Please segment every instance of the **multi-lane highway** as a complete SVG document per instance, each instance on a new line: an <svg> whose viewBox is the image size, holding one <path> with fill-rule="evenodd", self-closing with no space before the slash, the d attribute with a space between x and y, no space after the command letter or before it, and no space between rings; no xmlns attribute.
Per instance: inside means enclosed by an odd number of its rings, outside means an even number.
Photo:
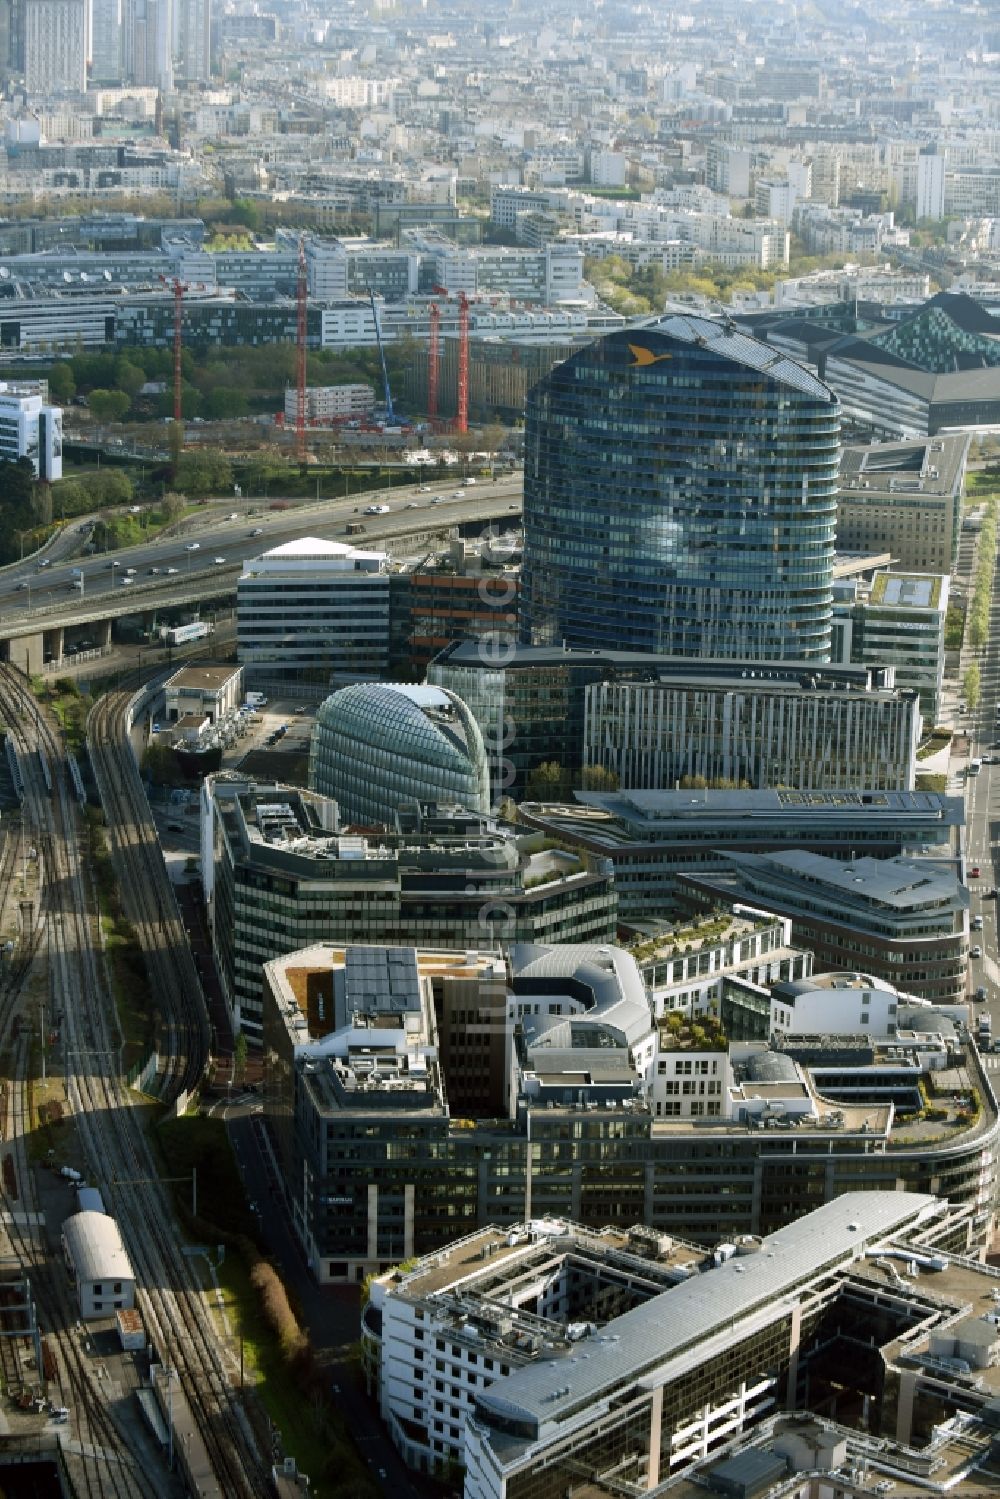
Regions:
<svg viewBox="0 0 1000 1499"><path fill-rule="evenodd" d="M434 482L400 488L274 512L263 502L237 501L225 515L215 506L187 519L168 536L109 554L83 555L89 536L76 526L77 556L67 556L65 539L51 553L0 572L0 635L30 623L40 629L48 615L63 622L68 614L86 615L96 601L114 605L119 613L132 593L145 595L144 605L154 588L161 603L172 588L187 591L195 579L206 594L212 590L217 575L222 593L231 590L244 560L304 534L345 539L347 523L360 522L366 529L353 541L368 546L403 530L417 531L490 516L505 509L520 512L522 484L520 475L488 483ZM377 503L389 506L387 513L365 515L366 506ZM77 572L82 573L83 589L77 587Z"/></svg>

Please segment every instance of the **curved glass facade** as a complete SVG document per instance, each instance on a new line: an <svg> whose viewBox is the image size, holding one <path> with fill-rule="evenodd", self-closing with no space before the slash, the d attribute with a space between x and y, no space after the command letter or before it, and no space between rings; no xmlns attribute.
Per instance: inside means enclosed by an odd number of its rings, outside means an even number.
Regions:
<svg viewBox="0 0 1000 1499"><path fill-rule="evenodd" d="M483 738L478 725L461 698L440 688L372 683L348 686L325 699L318 712L311 743L309 777L310 788L337 801L343 820L365 824L392 822L394 812L403 804L423 803L458 804L473 812L488 812L490 801L489 773Z"/></svg>
<svg viewBox="0 0 1000 1499"><path fill-rule="evenodd" d="M521 634L525 642L749 659L829 659L840 422L837 398L818 379L782 354L724 324L697 317L670 316L648 329L616 332L582 350L551 371L529 394L526 423Z"/></svg>

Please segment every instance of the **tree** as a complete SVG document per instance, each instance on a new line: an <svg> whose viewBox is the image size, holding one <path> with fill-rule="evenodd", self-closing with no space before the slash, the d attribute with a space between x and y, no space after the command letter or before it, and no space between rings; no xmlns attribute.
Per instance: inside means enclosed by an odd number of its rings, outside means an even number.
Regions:
<svg viewBox="0 0 1000 1499"><path fill-rule="evenodd" d="M164 494L159 507L163 524L168 525L177 520L182 516L185 506L185 497L175 491L169 491Z"/></svg>
<svg viewBox="0 0 1000 1499"><path fill-rule="evenodd" d="M32 508L34 519L38 525L50 525L53 517L53 500L51 486L46 483L40 483L35 486L32 498Z"/></svg>
<svg viewBox="0 0 1000 1499"><path fill-rule="evenodd" d="M205 399L204 408L208 419L236 419L246 416L248 411L248 401L243 391L231 386L219 386L209 391Z"/></svg>
<svg viewBox="0 0 1000 1499"><path fill-rule="evenodd" d="M603 792L612 792L618 790L620 783L618 774L613 770L600 765L588 765L583 767L581 774L581 789L586 791Z"/></svg>
<svg viewBox="0 0 1000 1499"><path fill-rule="evenodd" d="M972 661L966 671L963 678L963 690L964 696L970 710L974 710L978 704L980 695L981 679L979 663Z"/></svg>
<svg viewBox="0 0 1000 1499"><path fill-rule="evenodd" d="M123 420L131 404L131 399L127 393L118 390L96 389L91 392L89 399L89 408L99 422L119 422Z"/></svg>
<svg viewBox="0 0 1000 1499"><path fill-rule="evenodd" d="M116 361L115 370L115 383L118 390L128 394L131 403L138 394L145 381L145 375L144 370L123 356Z"/></svg>
<svg viewBox="0 0 1000 1499"><path fill-rule="evenodd" d="M528 774L526 786L526 800L531 801L565 801L571 798L572 791L570 773L557 761L546 761L537 766Z"/></svg>
<svg viewBox="0 0 1000 1499"><path fill-rule="evenodd" d="M245 1073L247 1061L248 1048L246 1036L241 1030L236 1037L233 1055L233 1078L237 1083L241 1081Z"/></svg>
<svg viewBox="0 0 1000 1499"><path fill-rule="evenodd" d="M50 399L57 404L66 404L72 399L76 392L76 385L70 361L62 361L54 365L48 374L48 378Z"/></svg>

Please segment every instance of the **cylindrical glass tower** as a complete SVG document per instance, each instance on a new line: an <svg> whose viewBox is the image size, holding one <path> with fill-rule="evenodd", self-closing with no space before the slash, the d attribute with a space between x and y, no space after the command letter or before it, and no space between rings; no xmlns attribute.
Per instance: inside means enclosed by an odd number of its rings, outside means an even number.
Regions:
<svg viewBox="0 0 1000 1499"><path fill-rule="evenodd" d="M669 316L646 330L617 332L586 347L553 370L529 392L526 419L521 637L526 642L742 659L829 659L840 422L837 397L813 375L778 351L720 322L692 316Z"/></svg>

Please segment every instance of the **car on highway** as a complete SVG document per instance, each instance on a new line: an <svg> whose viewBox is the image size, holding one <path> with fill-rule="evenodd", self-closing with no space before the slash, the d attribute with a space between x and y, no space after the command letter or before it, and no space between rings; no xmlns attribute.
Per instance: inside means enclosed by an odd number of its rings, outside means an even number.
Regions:
<svg viewBox="0 0 1000 1499"><path fill-rule="evenodd" d="M160 571L159 567L153 566L148 569L148 575L158 575Z"/></svg>
<svg viewBox="0 0 1000 1499"><path fill-rule="evenodd" d="M169 575L175 575L178 573L178 569L175 567L168 567L165 572Z"/></svg>
<svg viewBox="0 0 1000 1499"><path fill-rule="evenodd" d="M189 553L200 549L200 543L196 541L187 544L186 549Z"/></svg>
<svg viewBox="0 0 1000 1499"><path fill-rule="evenodd" d="M406 502L404 508L408 510L414 508L418 508L418 502L413 500Z"/></svg>
<svg viewBox="0 0 1000 1499"><path fill-rule="evenodd" d="M121 581L123 586L132 585L134 581L133 577L127 575L123 576Z"/></svg>
<svg viewBox="0 0 1000 1499"><path fill-rule="evenodd" d="M418 493L429 493L430 490L428 485L425 484L418 487Z"/></svg>
<svg viewBox="0 0 1000 1499"><path fill-rule="evenodd" d="M49 559L43 559L37 564L38 570L41 570L49 567L51 564Z"/></svg>
<svg viewBox="0 0 1000 1499"><path fill-rule="evenodd" d="M474 486L478 483L475 477L471 477L466 480L467 486Z"/></svg>
<svg viewBox="0 0 1000 1499"><path fill-rule="evenodd" d="M970 949L970 956L974 959L978 959L982 957L982 948L978 943Z"/></svg>
<svg viewBox="0 0 1000 1499"><path fill-rule="evenodd" d="M131 577L136 574L136 567L127 567L126 572L127 576Z"/></svg>
<svg viewBox="0 0 1000 1499"><path fill-rule="evenodd" d="M368 515L373 515L389 513L391 507L387 504L373 504L366 507L364 513Z"/></svg>
<svg viewBox="0 0 1000 1499"><path fill-rule="evenodd" d="M255 538L261 536L263 533L263 529L264 528L260 527L255 528L249 533L251 538Z"/></svg>
<svg viewBox="0 0 1000 1499"><path fill-rule="evenodd" d="M19 590L26 590L31 586L27 580L19 582L17 586Z"/></svg>
<svg viewBox="0 0 1000 1499"><path fill-rule="evenodd" d="M216 565L220 565L225 564L226 560L225 556L215 556L213 559L213 563Z"/></svg>
<svg viewBox="0 0 1000 1499"><path fill-rule="evenodd" d="M120 566L120 562L117 560L111 560L107 565L107 570L112 570Z"/></svg>
<svg viewBox="0 0 1000 1499"><path fill-rule="evenodd" d="M465 491L461 489L454 491L451 497L455 499L465 498Z"/></svg>

